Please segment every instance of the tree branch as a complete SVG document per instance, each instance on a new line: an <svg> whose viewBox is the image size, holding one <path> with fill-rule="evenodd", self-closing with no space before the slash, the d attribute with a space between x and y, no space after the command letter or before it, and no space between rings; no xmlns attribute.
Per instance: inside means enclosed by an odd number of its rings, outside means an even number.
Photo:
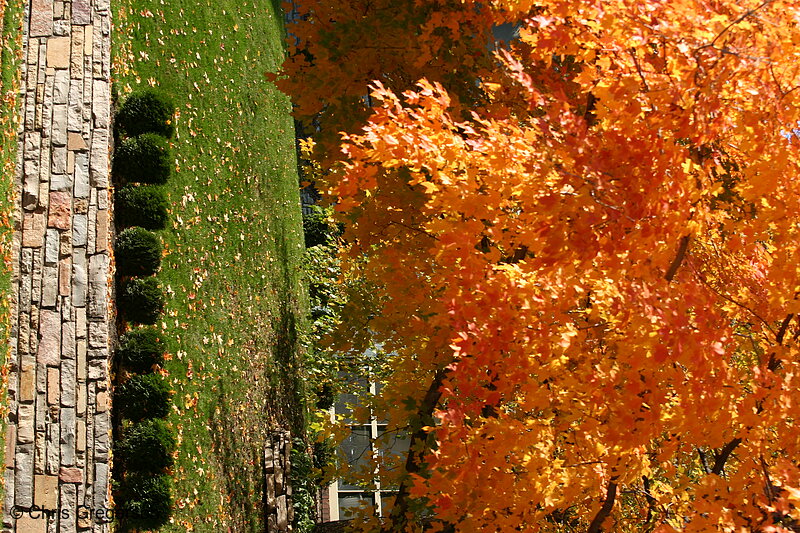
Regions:
<svg viewBox="0 0 800 533"><path fill-rule="evenodd" d="M742 438L735 438L729 442L721 449L719 453L715 453L715 459L714 464L711 470L711 473L718 475L722 474L727 460L736 447L742 442Z"/></svg>
<svg viewBox="0 0 800 533"><path fill-rule="evenodd" d="M635 48L631 47L628 51L632 58L642 83L645 92L650 92L650 88L645 77L640 64L637 57Z"/></svg>
<svg viewBox="0 0 800 533"><path fill-rule="evenodd" d="M777 335L771 324L759 315L753 309L723 293L708 282L702 274L692 267L697 277L697 279L716 295L737 306L749 312L752 316L756 318L772 333Z"/></svg>
<svg viewBox="0 0 800 533"><path fill-rule="evenodd" d="M794 316L793 312L787 315L782 323L776 336L776 341L779 346L783 344L783 341L789 325Z"/></svg>
<svg viewBox="0 0 800 533"><path fill-rule="evenodd" d="M776 342L779 347L783 345L784 338L790 324L795 314L790 313L784 319L776 335ZM776 357L776 353L774 350L770 355L767 367L772 372L776 371L781 365L781 360Z"/></svg>
<svg viewBox="0 0 800 533"><path fill-rule="evenodd" d="M701 463L701 465L706 475L710 473L709 465L708 467L707 457L705 453L702 449L698 447L697 450Z"/></svg>
<svg viewBox="0 0 800 533"><path fill-rule="evenodd" d="M388 522L382 528L383 532L406 531L409 520L408 516L412 500L410 492L413 481L411 475L421 472L424 467L423 458L431 446L427 442L429 434L425 427L434 425L433 414L441 397L441 386L450 369L441 369L436 372L430 385L418 409L418 421L414 426L414 431L410 434L409 449L405 464L405 475L398 489Z"/></svg>
<svg viewBox="0 0 800 533"><path fill-rule="evenodd" d="M616 499L617 487L616 481L617 477L614 476L608 485L606 499L587 529L587 533L600 533L603 524L610 514L613 508Z"/></svg>
<svg viewBox="0 0 800 533"><path fill-rule="evenodd" d="M674 258L665 275L665 279L669 282L671 282L684 259L687 251L690 239L690 235L685 235L680 240L678 250L675 258Z"/></svg>
<svg viewBox="0 0 800 533"><path fill-rule="evenodd" d="M768 467L762 453L760 456L760 465L765 478L765 492L771 505L776 499L775 489L771 481L769 473Z"/></svg>
<svg viewBox="0 0 800 533"><path fill-rule="evenodd" d="M750 17L760 10L767 6L771 4L775 0L768 0L763 2L759 5L752 9L746 12L733 21L718 34L709 45L713 47L720 38L734 26L737 25L746 19Z"/></svg>
<svg viewBox="0 0 800 533"><path fill-rule="evenodd" d="M646 476L642 477L643 482L643 486L645 497L647 501L648 505L648 511L646 521L648 524L652 520L654 512L656 509L657 501L652 495L650 488L650 479Z"/></svg>

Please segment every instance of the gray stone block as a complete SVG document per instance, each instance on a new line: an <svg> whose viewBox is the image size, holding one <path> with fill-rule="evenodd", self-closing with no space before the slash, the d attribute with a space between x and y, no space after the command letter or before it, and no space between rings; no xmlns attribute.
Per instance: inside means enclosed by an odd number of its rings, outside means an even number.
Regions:
<svg viewBox="0 0 800 533"><path fill-rule="evenodd" d="M61 412L60 424L61 466L73 466L75 462L76 430L76 410L72 407L62 407Z"/></svg>
<svg viewBox="0 0 800 533"><path fill-rule="evenodd" d="M107 496L106 492L108 484L108 465L101 463L95 463L94 488L94 498L93 502L96 509L101 509L107 507Z"/></svg>
<svg viewBox="0 0 800 533"><path fill-rule="evenodd" d="M45 246L45 258L44 256L45 265L55 265L58 261L59 257L60 237L58 230L50 228L46 231Z"/></svg>
<svg viewBox="0 0 800 533"><path fill-rule="evenodd" d="M88 153L76 153L75 158L74 181L74 196L77 198L88 198L90 191L89 166L89 157Z"/></svg>
<svg viewBox="0 0 800 533"><path fill-rule="evenodd" d="M74 360L76 357L76 323L71 321L62 323L61 353L62 363L66 359L70 359Z"/></svg>
<svg viewBox="0 0 800 533"><path fill-rule="evenodd" d="M64 191L68 192L72 190L73 185L72 180L72 176L67 173L60 174L52 174L49 185L49 191Z"/></svg>
<svg viewBox="0 0 800 533"><path fill-rule="evenodd" d="M51 174L67 174L67 150L65 146L55 146L52 150L51 159L52 163L51 168ZM50 190L60 190L51 183ZM71 190L71 186L69 188L63 190Z"/></svg>
<svg viewBox="0 0 800 533"><path fill-rule="evenodd" d="M106 129L95 129L92 134L90 165L90 175L92 185L99 188L107 188L109 183L108 181L109 167L109 131Z"/></svg>
<svg viewBox="0 0 800 533"><path fill-rule="evenodd" d="M82 130L82 119L83 111L82 92L83 84L82 79L72 79L70 83L70 88L68 104L68 120L67 118L68 131L79 132Z"/></svg>
<svg viewBox="0 0 800 533"><path fill-rule="evenodd" d="M103 359L93 359L88 362L88 379L91 381L104 381L108 379L108 368L107 361Z"/></svg>
<svg viewBox="0 0 800 533"><path fill-rule="evenodd" d="M59 506L62 511L67 511L59 514L58 533L77 533L77 515L78 511L77 492L77 486L70 483L62 483L59 488L60 492L60 504Z"/></svg>
<svg viewBox="0 0 800 533"><path fill-rule="evenodd" d="M46 453L46 470L48 474L57 475L60 468L60 426L58 422L48 424L47 432Z"/></svg>
<svg viewBox="0 0 800 533"><path fill-rule="evenodd" d="M110 122L110 109L109 82L104 80L94 80L93 87L94 103L92 107L92 111L95 128L101 129L105 129L109 128Z"/></svg>
<svg viewBox="0 0 800 533"><path fill-rule="evenodd" d="M95 318L105 319L107 314L107 295L108 283L107 279L109 258L104 254L97 254L90 257L89 262L89 296L88 317Z"/></svg>
<svg viewBox="0 0 800 533"><path fill-rule="evenodd" d="M3 526L9 531L13 531L12 526L13 525L11 516L13 505L14 507L15 485L14 480L15 469L9 468L5 470L4 479L4 489Z"/></svg>
<svg viewBox="0 0 800 533"><path fill-rule="evenodd" d="M108 461L109 445L110 417L108 410L104 412L95 412L94 418L95 428L94 426L95 443L94 448L96 461L104 463Z"/></svg>
<svg viewBox="0 0 800 533"><path fill-rule="evenodd" d="M58 292L58 267L54 265L46 265L43 269L41 304L44 307L55 308Z"/></svg>
<svg viewBox="0 0 800 533"><path fill-rule="evenodd" d="M66 36L70 35L70 25L68 21L62 20L54 20L53 34L57 36Z"/></svg>
<svg viewBox="0 0 800 533"><path fill-rule="evenodd" d="M74 247L79 247L86 246L87 242L88 228L88 218L86 214L76 214L73 216L72 237L72 243Z"/></svg>
<svg viewBox="0 0 800 533"><path fill-rule="evenodd" d="M108 323L104 320L99 321L93 321L88 323L88 344L90 348L100 348L108 345Z"/></svg>
<svg viewBox="0 0 800 533"><path fill-rule="evenodd" d="M33 503L34 460L34 447L31 442L30 444L21 444L16 447L15 459L16 469L14 479L14 492L16 505L20 507L31 507Z"/></svg>
<svg viewBox="0 0 800 533"><path fill-rule="evenodd" d="M85 307L88 287L88 278L85 264L86 260L85 249L81 248L74 249L73 257L72 294L72 302L74 307L80 308Z"/></svg>
<svg viewBox="0 0 800 533"><path fill-rule="evenodd" d="M76 407L76 387L77 383L76 374L76 359L62 359L61 363L60 386L61 395L60 400L62 406L67 407Z"/></svg>
<svg viewBox="0 0 800 533"><path fill-rule="evenodd" d="M67 140L67 116L67 106L63 104L53 105L52 130L51 128L52 136L51 141L54 146L66 146Z"/></svg>
<svg viewBox="0 0 800 533"><path fill-rule="evenodd" d="M24 155L24 159L28 160L37 159L39 158L41 143L42 145L42 137L40 132L34 131L33 132L29 132L24 135L23 151Z"/></svg>
<svg viewBox="0 0 800 533"><path fill-rule="evenodd" d="M53 102L56 104L66 104L68 96L70 84L69 85L70 80L68 71L64 70L57 70L54 77Z"/></svg>

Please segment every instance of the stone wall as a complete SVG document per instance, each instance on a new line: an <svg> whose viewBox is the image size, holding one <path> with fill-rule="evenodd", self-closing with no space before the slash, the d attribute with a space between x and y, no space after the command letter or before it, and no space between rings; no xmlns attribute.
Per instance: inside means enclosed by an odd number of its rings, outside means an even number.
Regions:
<svg viewBox="0 0 800 533"><path fill-rule="evenodd" d="M14 275L15 291L13 304L9 385L9 422L6 437L4 531L44 532L108 531L110 421L108 369L109 355L109 297L110 255L109 238L110 52L110 21L109 0L31 0L27 8L23 40L24 52L21 93L22 110L17 181L18 196ZM51 512L50 517L36 510L43 508Z"/></svg>
<svg viewBox="0 0 800 533"><path fill-rule="evenodd" d="M267 529L267 533L288 533L292 532L293 511L289 478L291 463L290 459L292 442L290 432L280 430L273 433L270 440L266 443L264 451L265 499L265 510Z"/></svg>

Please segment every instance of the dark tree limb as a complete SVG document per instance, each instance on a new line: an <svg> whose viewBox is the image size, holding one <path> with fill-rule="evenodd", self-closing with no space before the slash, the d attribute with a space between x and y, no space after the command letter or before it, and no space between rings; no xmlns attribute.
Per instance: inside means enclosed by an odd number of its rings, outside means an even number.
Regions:
<svg viewBox="0 0 800 533"><path fill-rule="evenodd" d="M784 319L776 335L776 342L778 346L782 346L786 334L789 326L795 314L790 313ZM770 355L767 367L772 372L776 371L781 365L781 360L777 358L776 352L773 351Z"/></svg>
<svg viewBox="0 0 800 533"><path fill-rule="evenodd" d="M591 92L587 94L586 108L584 114L584 119L588 128L596 124L597 118L595 113L596 105L598 99Z"/></svg>
<svg viewBox="0 0 800 533"><path fill-rule="evenodd" d="M429 434L426 426L434 426L433 413L437 406L441 397L441 387L444 379L449 372L449 369L440 369L435 373L432 381L418 409L418 421L414 426L410 436L409 449L405 464L405 476L400 485L387 523L382 526L383 533L406 531L408 523L408 517L412 500L410 493L413 480L411 475L420 473L424 468L424 457L428 452L430 448L428 441Z"/></svg>
<svg viewBox="0 0 800 533"><path fill-rule="evenodd" d="M647 476L643 476L642 478L645 497L647 501L648 505L648 511L646 521L648 524L652 520L654 512L656 511L657 501L652 495L651 490L650 481Z"/></svg>
<svg viewBox="0 0 800 533"><path fill-rule="evenodd" d="M680 240L678 250L675 257L669 267L665 275L665 279L669 282L672 281L685 257L688 247L690 239L690 235L685 235Z"/></svg>
<svg viewBox="0 0 800 533"><path fill-rule="evenodd" d="M708 465L707 457L705 453L701 448L697 448L697 452L700 459L700 462L705 474L709 474L710 473L710 469Z"/></svg>
<svg viewBox="0 0 800 533"><path fill-rule="evenodd" d="M782 323L776 336L776 341L779 346L783 344L784 338L792 319L795 315L793 313L789 313L785 318Z"/></svg>
<svg viewBox="0 0 800 533"><path fill-rule="evenodd" d="M615 502L617 491L616 476L608 484L606 499L587 529L587 533L601 533L603 524L610 514L613 508Z"/></svg>
<svg viewBox="0 0 800 533"><path fill-rule="evenodd" d="M718 475L722 474L724 470L725 464L731 454L742 441L742 438L734 438L729 442L717 453L715 453L715 460L712 468L711 473Z"/></svg>
<svg viewBox="0 0 800 533"><path fill-rule="evenodd" d="M764 458L762 453L760 456L760 464L765 480L765 493L767 496L770 504L774 502L777 496L776 493L775 488L772 483L769 473L768 466Z"/></svg>

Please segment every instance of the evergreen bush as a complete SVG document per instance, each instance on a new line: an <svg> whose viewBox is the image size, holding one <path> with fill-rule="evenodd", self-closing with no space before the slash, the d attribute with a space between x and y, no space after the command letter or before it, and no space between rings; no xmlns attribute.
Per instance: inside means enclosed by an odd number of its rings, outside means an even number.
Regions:
<svg viewBox="0 0 800 533"><path fill-rule="evenodd" d="M130 137L146 133L156 133L168 138L172 137L174 130L173 122L175 111L175 107L171 100L161 93L152 89L148 89L130 95L120 108L115 118L115 123L119 131Z"/></svg>
<svg viewBox="0 0 800 533"><path fill-rule="evenodd" d="M159 237L155 234L141 227L132 227L121 232L117 239L115 251L117 273L122 276L148 276L158 271L161 261L162 246Z"/></svg>
<svg viewBox="0 0 800 533"><path fill-rule="evenodd" d="M163 184L168 181L171 171L171 158L169 144L166 138L157 134L148 133L123 140L114 151L113 166L113 173L118 180L125 183L130 182L152 184Z"/></svg>
<svg viewBox="0 0 800 533"><path fill-rule="evenodd" d="M122 438L117 441L114 446L114 456L116 461L120 461L127 473L143 473L156 474L173 465L173 453L176 447L175 438L163 419L147 419L136 423L124 429Z"/></svg>
<svg viewBox="0 0 800 533"><path fill-rule="evenodd" d="M115 205L115 218L119 227L139 226L151 230L160 230L166 227L168 220L168 210L169 204L164 191L161 187L142 185L144 186L127 185L117 190Z"/></svg>
<svg viewBox="0 0 800 533"><path fill-rule="evenodd" d="M164 475L157 476L129 473L120 485L119 497L117 503L120 513L119 527L121 531L142 530L155 530L166 524L169 520L172 510L171 484L168 476Z"/></svg>
<svg viewBox="0 0 800 533"><path fill-rule="evenodd" d="M170 387L160 374L134 375L127 381L115 390L115 406L122 417L134 421L152 418L165 418L169 413L171 402Z"/></svg>
<svg viewBox="0 0 800 533"><path fill-rule="evenodd" d="M118 306L122 314L129 322L152 325L156 322L164 307L165 301L159 282L154 277L131 279L124 283L118 297Z"/></svg>
<svg viewBox="0 0 800 533"><path fill-rule="evenodd" d="M150 372L153 366L163 364L164 358L165 346L156 329L151 327L145 327L132 330L122 336L117 353L117 357L124 368L131 372L142 374Z"/></svg>

